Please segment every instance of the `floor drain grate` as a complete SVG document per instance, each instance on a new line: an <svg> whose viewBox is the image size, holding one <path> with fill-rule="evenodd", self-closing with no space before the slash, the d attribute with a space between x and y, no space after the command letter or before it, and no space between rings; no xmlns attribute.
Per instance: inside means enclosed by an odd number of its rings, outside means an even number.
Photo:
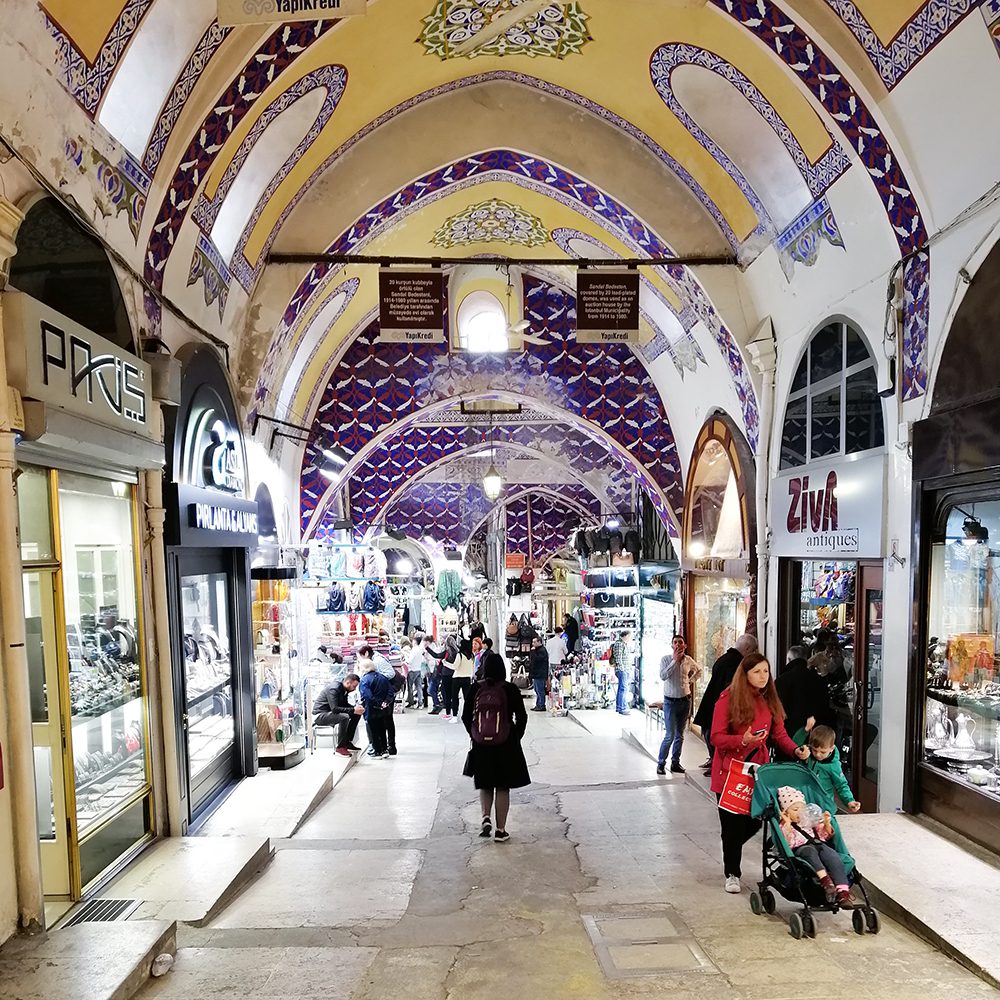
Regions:
<svg viewBox="0 0 1000 1000"><path fill-rule="evenodd" d="M78 907L61 926L68 927L87 922L113 922L125 920L141 906L142 900L100 899L95 899L87 902Z"/></svg>
<svg viewBox="0 0 1000 1000"><path fill-rule="evenodd" d="M719 972L674 910L663 906L616 908L609 912L582 915L583 922L594 947L595 953L606 977L613 980L627 978Z"/></svg>

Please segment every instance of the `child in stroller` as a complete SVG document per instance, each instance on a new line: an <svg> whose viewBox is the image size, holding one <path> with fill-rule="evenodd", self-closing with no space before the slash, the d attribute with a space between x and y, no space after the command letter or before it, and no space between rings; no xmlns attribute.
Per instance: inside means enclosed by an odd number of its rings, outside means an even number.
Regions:
<svg viewBox="0 0 1000 1000"><path fill-rule="evenodd" d="M763 821L763 874L757 890L751 893L750 904L754 914L773 914L776 909L775 891L790 902L802 905L788 917L790 932L794 938L816 937L814 912L823 911L835 913L844 908L853 908L852 923L856 933L878 933L880 926L879 914L871 905L861 876L845 844L834 813L835 803L829 801L824 788L806 766L798 763L766 764L757 769L750 813ZM782 829L782 814L785 804L778 799L782 790L786 802L817 803L823 815L821 821L825 837L815 837L823 846L822 854L817 853L834 885L834 899L830 900L814 865L792 847ZM835 867L831 855L838 857L841 869ZM793 814L797 816L802 808L793 806ZM807 830L806 826L793 820L792 824ZM838 892L838 884L849 891ZM807 845L810 838L802 837ZM790 791L800 795L789 796Z"/></svg>
<svg viewBox="0 0 1000 1000"><path fill-rule="evenodd" d="M781 786L777 793L780 810L779 825L782 834L794 856L803 860L814 870L824 891L827 903L838 903L842 908L851 904L851 897L847 874L840 854L829 843L834 834L830 812L812 803L807 805L803 793L796 788L789 786Z"/></svg>

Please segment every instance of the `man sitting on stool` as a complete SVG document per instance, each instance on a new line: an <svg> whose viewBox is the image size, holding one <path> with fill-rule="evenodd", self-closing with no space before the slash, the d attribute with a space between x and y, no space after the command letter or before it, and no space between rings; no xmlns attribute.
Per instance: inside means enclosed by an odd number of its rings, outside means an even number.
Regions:
<svg viewBox="0 0 1000 1000"><path fill-rule="evenodd" d="M345 756L350 756L351 752L361 750L352 741L364 711L363 704L350 705L347 694L356 690L360 680L357 674L346 674L342 682L335 682L327 686L317 698L312 710L314 726L330 726L338 728L338 735L336 753Z"/></svg>

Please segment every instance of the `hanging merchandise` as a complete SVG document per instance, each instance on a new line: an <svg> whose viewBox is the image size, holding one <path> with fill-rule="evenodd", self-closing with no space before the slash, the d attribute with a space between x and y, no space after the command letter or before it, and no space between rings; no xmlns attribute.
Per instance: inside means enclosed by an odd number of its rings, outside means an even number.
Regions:
<svg viewBox="0 0 1000 1000"><path fill-rule="evenodd" d="M339 547L333 550L330 556L329 563L329 575L334 578L344 578L347 574L347 556L346 552L343 548Z"/></svg>
<svg viewBox="0 0 1000 1000"><path fill-rule="evenodd" d="M347 595L347 605L346 610L350 612L357 612L362 610L365 584L360 581L357 581L350 584Z"/></svg>
<svg viewBox="0 0 1000 1000"><path fill-rule="evenodd" d="M327 599L326 610L335 613L341 613L347 610L347 600L345 588L342 583L333 583L328 592Z"/></svg>
<svg viewBox="0 0 1000 1000"><path fill-rule="evenodd" d="M530 567L525 567L520 575L521 591L523 593L530 593L535 580L534 570Z"/></svg>
<svg viewBox="0 0 1000 1000"><path fill-rule="evenodd" d="M369 580L364 587L362 603L362 610L366 613L376 613L384 609L385 605L385 594L382 586L373 580Z"/></svg>
<svg viewBox="0 0 1000 1000"><path fill-rule="evenodd" d="M350 553L347 559L347 575L356 578L360 578L364 576L365 564L365 550L362 548L353 548Z"/></svg>
<svg viewBox="0 0 1000 1000"><path fill-rule="evenodd" d="M632 557L633 563L638 564L640 556L640 536L637 530L631 529L625 533L624 540L624 549Z"/></svg>
<svg viewBox="0 0 1000 1000"><path fill-rule="evenodd" d="M461 606L462 584L458 571L447 569L441 571L438 579L436 591L436 599L443 611L452 608L458 610Z"/></svg>

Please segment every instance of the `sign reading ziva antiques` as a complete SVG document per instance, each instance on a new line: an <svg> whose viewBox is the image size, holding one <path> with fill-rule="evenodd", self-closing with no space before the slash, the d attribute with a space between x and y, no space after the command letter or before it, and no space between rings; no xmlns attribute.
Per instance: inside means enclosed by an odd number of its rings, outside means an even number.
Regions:
<svg viewBox="0 0 1000 1000"><path fill-rule="evenodd" d="M604 270L579 270L577 277L577 341L581 343L634 343L638 341L640 313L639 303L640 281L638 272L634 270Z"/></svg>
<svg viewBox="0 0 1000 1000"><path fill-rule="evenodd" d="M407 271L383 267L379 274L380 341L394 343L444 343L444 275L441 269Z"/></svg>
<svg viewBox="0 0 1000 1000"><path fill-rule="evenodd" d="M282 23L292 21L311 21L338 18L353 15L364 15L367 11L367 0L218 0L217 22L221 27L249 23Z"/></svg>
<svg viewBox="0 0 1000 1000"><path fill-rule="evenodd" d="M883 504L885 459L882 454L855 461L843 459L828 463L817 463L777 477L772 483L771 504L772 554L779 556L818 557L840 556L876 558L883 556Z"/></svg>
<svg viewBox="0 0 1000 1000"><path fill-rule="evenodd" d="M4 341L9 381L24 397L56 406L104 425L151 437L149 406L150 366L139 358L37 300L21 292L7 292L4 301Z"/></svg>

